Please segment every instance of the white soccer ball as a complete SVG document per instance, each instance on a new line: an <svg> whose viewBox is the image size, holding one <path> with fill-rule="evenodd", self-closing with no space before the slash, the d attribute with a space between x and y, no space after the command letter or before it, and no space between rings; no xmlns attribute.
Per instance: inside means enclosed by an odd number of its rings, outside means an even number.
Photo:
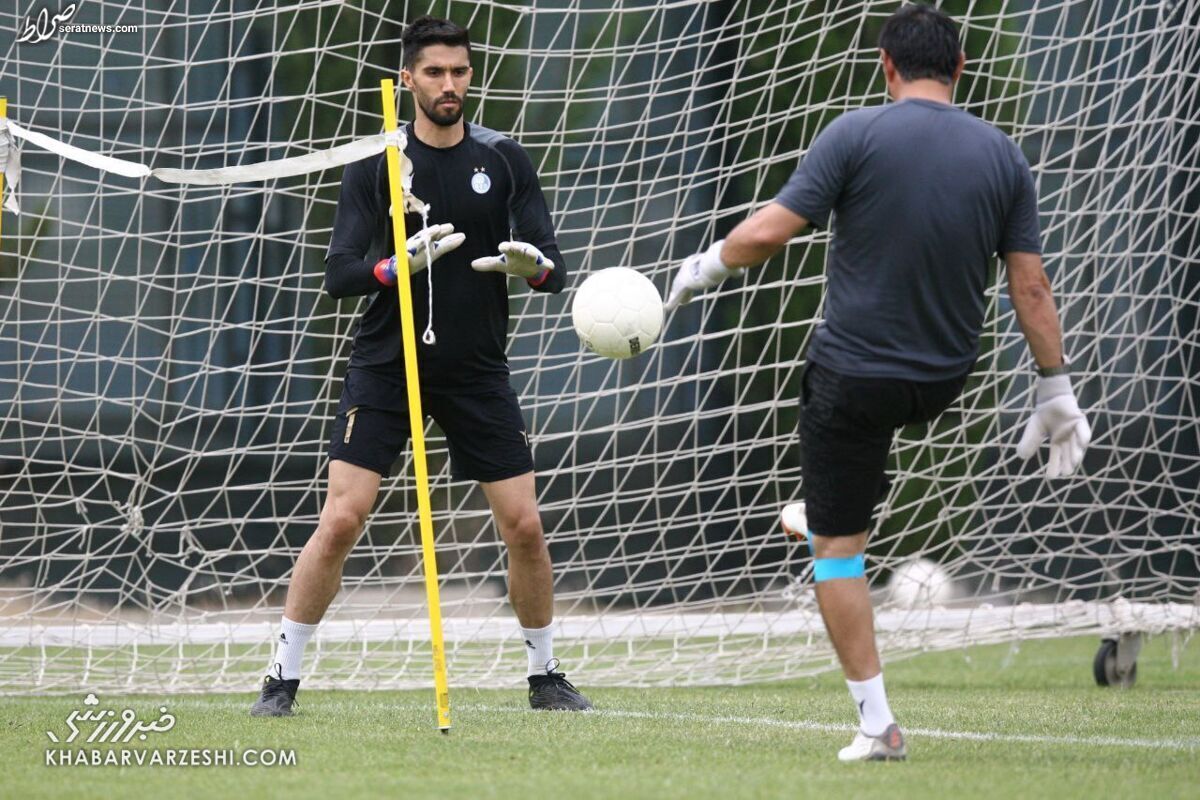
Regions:
<svg viewBox="0 0 1200 800"><path fill-rule="evenodd" d="M792 536L801 541L807 541L808 526L806 516L806 507L804 502L796 502L785 506L781 514L782 525L786 534Z"/></svg>
<svg viewBox="0 0 1200 800"><path fill-rule="evenodd" d="M614 359L626 359L645 351L657 338L662 328L664 312L661 296L651 281L639 272L626 267L611 267L591 274L577 290L573 301L572 314L574 327L584 346L601 356Z"/></svg>
<svg viewBox="0 0 1200 800"><path fill-rule="evenodd" d="M890 601L899 606L909 608L942 605L954 599L954 584L948 573L938 564L926 558L918 558L901 563L893 572L888 583L888 590Z"/></svg>

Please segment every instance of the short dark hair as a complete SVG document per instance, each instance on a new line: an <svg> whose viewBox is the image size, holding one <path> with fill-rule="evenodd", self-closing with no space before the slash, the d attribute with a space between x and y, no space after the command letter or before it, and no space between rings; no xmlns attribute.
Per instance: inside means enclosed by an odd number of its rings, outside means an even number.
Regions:
<svg viewBox="0 0 1200 800"><path fill-rule="evenodd" d="M470 57L471 46L468 31L460 25L448 20L427 16L421 16L410 23L403 32L401 40L403 54L402 61L403 67L411 71L423 49L428 46L439 44L454 47L465 47Z"/></svg>
<svg viewBox="0 0 1200 800"><path fill-rule="evenodd" d="M961 52L958 30L950 17L939 9L924 4L906 4L887 19L880 33L879 46L889 56L903 80L934 79L946 84L952 83Z"/></svg>

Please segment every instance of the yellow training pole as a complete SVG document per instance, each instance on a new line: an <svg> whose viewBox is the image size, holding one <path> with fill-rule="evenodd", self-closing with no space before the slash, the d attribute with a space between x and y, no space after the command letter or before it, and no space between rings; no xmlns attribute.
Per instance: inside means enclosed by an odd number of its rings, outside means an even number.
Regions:
<svg viewBox="0 0 1200 800"><path fill-rule="evenodd" d="M388 144L386 151L391 201L403 345L412 443L417 482L417 494L426 590L431 630L438 723L439 729L448 734L450 728L448 688L433 530L425 448L423 436L424 420L420 399L415 332L407 252L400 153L396 145ZM394 132L397 128L393 80L381 80L382 103L386 132Z"/></svg>

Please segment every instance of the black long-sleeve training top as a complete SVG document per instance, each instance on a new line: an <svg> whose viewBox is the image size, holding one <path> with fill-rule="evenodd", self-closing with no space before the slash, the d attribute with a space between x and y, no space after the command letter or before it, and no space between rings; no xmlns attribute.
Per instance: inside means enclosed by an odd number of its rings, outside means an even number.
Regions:
<svg viewBox="0 0 1200 800"><path fill-rule="evenodd" d="M406 126L406 155L413 165L413 194L429 206L429 226L450 222L467 238L459 248L438 258L432 266L434 345L420 341L429 319L429 269L411 276L421 388L433 391L470 392L490 389L507 382L509 374L505 349L508 321L507 275L500 273L478 273L470 267L472 259L498 255L498 243L510 239L536 245L556 266L534 291L557 293L565 286L566 266L556 243L552 221L530 157L518 143L492 130L467 123L464 139L450 148L435 148L418 141L411 124ZM394 253L386 154L380 154L345 166L326 263L325 289L334 298L375 295L356 326L349 367L366 370L403 384L405 374L396 288L383 286L374 276L374 264ZM411 237L424 226L418 213L405 214L406 233Z"/></svg>

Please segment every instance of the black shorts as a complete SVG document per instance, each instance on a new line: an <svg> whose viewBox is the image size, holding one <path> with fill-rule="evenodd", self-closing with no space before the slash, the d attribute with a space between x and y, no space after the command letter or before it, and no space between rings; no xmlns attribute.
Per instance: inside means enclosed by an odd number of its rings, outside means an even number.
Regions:
<svg viewBox="0 0 1200 800"><path fill-rule="evenodd" d="M447 436L453 478L489 482L503 480L533 471L533 459L517 396L508 383L469 394L422 392L422 411L433 419ZM372 470L385 477L406 446L411 432L404 386L381 380L361 370L351 369L347 373L329 447L329 457Z"/></svg>
<svg viewBox="0 0 1200 800"><path fill-rule="evenodd" d="M881 501L890 483L886 475L888 456L896 429L909 424L926 423L936 418L960 395L968 375L933 383L885 378L861 378L842 374L809 361L801 375L800 458L808 524L813 534L824 536L847 536L870 530L875 505Z"/></svg>

